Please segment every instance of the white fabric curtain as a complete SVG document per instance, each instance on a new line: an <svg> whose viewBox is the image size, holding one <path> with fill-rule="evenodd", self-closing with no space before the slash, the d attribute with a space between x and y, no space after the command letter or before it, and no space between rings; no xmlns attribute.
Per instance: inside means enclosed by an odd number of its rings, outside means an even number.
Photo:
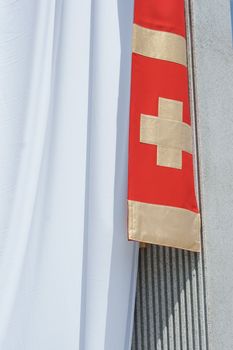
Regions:
<svg viewBox="0 0 233 350"><path fill-rule="evenodd" d="M127 162L131 45L131 29L134 0L0 0L0 350L130 350L136 280L138 245L127 241L126 223Z"/></svg>

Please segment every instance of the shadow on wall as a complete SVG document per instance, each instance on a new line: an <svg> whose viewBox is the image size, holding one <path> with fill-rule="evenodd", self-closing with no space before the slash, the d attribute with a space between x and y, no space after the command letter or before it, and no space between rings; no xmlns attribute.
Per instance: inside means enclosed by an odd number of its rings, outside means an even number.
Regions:
<svg viewBox="0 0 233 350"><path fill-rule="evenodd" d="M149 246L140 250L139 261L139 267L135 313L135 318L132 350L183 349L208 349L205 313L205 309L201 257L199 254L172 248L153 246Z"/></svg>

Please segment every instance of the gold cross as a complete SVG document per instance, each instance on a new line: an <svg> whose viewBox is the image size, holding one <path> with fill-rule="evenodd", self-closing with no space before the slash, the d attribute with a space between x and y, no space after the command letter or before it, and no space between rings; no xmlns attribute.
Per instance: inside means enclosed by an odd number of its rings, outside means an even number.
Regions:
<svg viewBox="0 0 233 350"><path fill-rule="evenodd" d="M157 145L157 165L162 166L180 169L182 169L182 150L192 154L192 131L190 125L183 122L183 102L175 100L159 97L158 110L158 116L147 115L141 114L140 125L140 142L148 144Z"/></svg>

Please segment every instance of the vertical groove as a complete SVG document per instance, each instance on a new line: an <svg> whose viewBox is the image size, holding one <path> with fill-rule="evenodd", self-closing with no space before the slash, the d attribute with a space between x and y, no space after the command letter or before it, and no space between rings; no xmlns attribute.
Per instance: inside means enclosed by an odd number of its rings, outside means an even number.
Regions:
<svg viewBox="0 0 233 350"><path fill-rule="evenodd" d="M175 345L173 340L175 335L173 326L174 324L174 317L172 311L173 304L172 291L172 280L171 269L170 250L169 248L165 248L165 261L166 285L166 289L167 301L166 299L167 305L167 312L168 332L168 346L169 350L175 350Z"/></svg>
<svg viewBox="0 0 233 350"><path fill-rule="evenodd" d="M179 250L176 250L176 257L177 261L176 263L178 278L179 294L178 298L180 306L180 312L181 342L181 346L182 350L192 350L189 346L189 329L187 329L188 317L188 312L184 312L187 310L187 302L185 290L185 277L183 261L183 251Z"/></svg>
<svg viewBox="0 0 233 350"><path fill-rule="evenodd" d="M144 248L141 252L141 257L140 261L141 273L139 276L141 277L140 280L140 289L141 293L140 306L141 321L142 339L142 349L144 349L148 348L147 345L147 324L148 316L147 318L146 299L146 292L145 269L144 258L145 250Z"/></svg>
<svg viewBox="0 0 233 350"><path fill-rule="evenodd" d="M156 254L157 260L156 258L157 268L157 276L158 276L157 280L158 296L158 300L159 316L158 323L160 330L161 348L163 350L164 350L164 346L163 331L163 322L162 305L161 288L160 271L160 255L159 248L161 247L156 247Z"/></svg>
<svg viewBox="0 0 233 350"><path fill-rule="evenodd" d="M192 307L192 303L191 292L192 294L191 287L191 277L189 273L190 272L189 267L189 257L190 253L186 252L183 252L183 262L184 272L185 290L185 294L186 306L184 312L186 315L187 324L186 322L187 333L188 349L190 350L195 349L194 347L195 341L193 335L193 328Z"/></svg>
<svg viewBox="0 0 233 350"><path fill-rule="evenodd" d="M158 247L158 252L159 276L159 280L160 292L159 290L161 313L161 324L162 342L163 346L162 349L164 350L168 348L168 342L167 329L166 324L167 326L166 311L166 300L165 298L166 294L165 290L164 271L164 247Z"/></svg>
<svg viewBox="0 0 233 350"><path fill-rule="evenodd" d="M194 348L198 348L199 344L200 344L199 335L200 335L199 328L199 322L198 303L198 299L197 294L198 296L197 281L197 273L195 261L196 254L190 252L189 256L190 260L188 261L190 262L189 267L189 274L191 277L191 289L192 293L191 294L192 310L193 330Z"/></svg>
<svg viewBox="0 0 233 350"><path fill-rule="evenodd" d="M145 302L147 318L147 348L151 348L152 347L150 333L151 335L151 323L150 310L151 308L149 304L150 288L149 284L148 283L148 271L149 267L147 263L147 261L148 249L145 249L144 250L144 255L145 273L145 287L146 285L145 292Z"/></svg>
<svg viewBox="0 0 233 350"><path fill-rule="evenodd" d="M155 325L157 337L156 340L156 350L162 350L162 335L161 328L162 330L161 319L161 314L159 298L159 286L158 267L158 261L157 257L158 251L158 247L153 247L153 251L152 249L153 255L153 275L154 287L155 313L155 320L156 318Z"/></svg>
<svg viewBox="0 0 233 350"><path fill-rule="evenodd" d="M179 290L178 277L176 265L176 249L172 248L171 249L171 254L172 274L172 286L171 284L172 289L173 303L174 324L174 331L175 349L178 350L183 350L182 347L181 342L180 321L180 305L178 300Z"/></svg>
<svg viewBox="0 0 233 350"><path fill-rule="evenodd" d="M142 343L141 324L141 315L140 310L141 298L140 279L140 273L138 274L137 289L136 297L135 314L135 323L134 327L135 331L135 336L136 348L137 350L141 350L142 348ZM139 271L141 270L140 265L141 258L141 254L139 254Z"/></svg>
<svg viewBox="0 0 233 350"><path fill-rule="evenodd" d="M148 335L149 341L149 348L155 349L156 343L155 341L156 337L155 319L155 315L154 298L153 300L154 292L154 285L152 284L148 284L147 288L147 307L148 313L149 331ZM152 247L150 246L146 249L146 253L147 261L146 259L147 267L147 278L148 282L151 280L152 276L152 255L151 250L152 252Z"/></svg>

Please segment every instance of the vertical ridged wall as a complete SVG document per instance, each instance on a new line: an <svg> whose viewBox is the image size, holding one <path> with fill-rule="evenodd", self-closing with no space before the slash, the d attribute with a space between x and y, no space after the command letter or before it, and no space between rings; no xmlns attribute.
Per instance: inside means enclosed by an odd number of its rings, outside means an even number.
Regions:
<svg viewBox="0 0 233 350"><path fill-rule="evenodd" d="M208 345L205 288L203 274L203 268L201 256L195 253L170 248L151 246L140 250L139 261L139 266L136 303L135 312L135 320L133 336L132 350L208 350Z"/></svg>
<svg viewBox="0 0 233 350"><path fill-rule="evenodd" d="M205 270L203 253L201 254L170 248L149 245L144 249L140 249L135 314L134 326L132 344L132 350L209 350L208 337L207 308L205 278ZM193 44L191 18L192 14L190 0L185 0L186 9L188 57L190 90L190 101L194 132L194 144L198 149L198 140L195 116L196 112L195 89L193 55ZM195 155L195 162L198 163L198 151ZM197 188L197 192L200 198L200 188ZM197 184L199 181L197 172L196 177Z"/></svg>

